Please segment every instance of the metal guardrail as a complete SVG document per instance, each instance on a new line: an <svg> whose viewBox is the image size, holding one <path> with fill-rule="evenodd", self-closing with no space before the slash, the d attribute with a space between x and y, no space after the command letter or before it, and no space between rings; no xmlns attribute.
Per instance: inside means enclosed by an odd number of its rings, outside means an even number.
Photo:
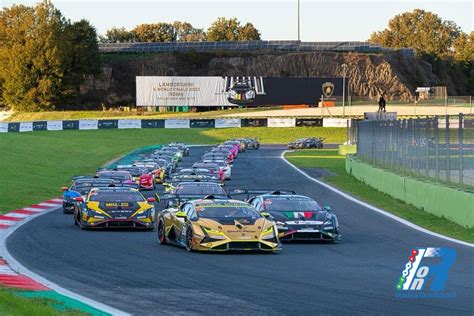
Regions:
<svg viewBox="0 0 474 316"><path fill-rule="evenodd" d="M474 116L460 114L455 116L408 119L389 121L359 121L357 125L357 156L360 160L396 172L414 176L428 178L460 187L474 187Z"/></svg>
<svg viewBox="0 0 474 316"><path fill-rule="evenodd" d="M351 42L312 42L290 41L221 41L217 42L141 42L119 43L99 43L99 51L103 53L139 53L162 52L175 52L196 51L200 52L219 51L252 51L259 50L282 51L345 51L350 52L373 53L390 52L397 51L406 56L413 57L415 52L410 48L405 48L395 49L383 47L373 43L357 41Z"/></svg>

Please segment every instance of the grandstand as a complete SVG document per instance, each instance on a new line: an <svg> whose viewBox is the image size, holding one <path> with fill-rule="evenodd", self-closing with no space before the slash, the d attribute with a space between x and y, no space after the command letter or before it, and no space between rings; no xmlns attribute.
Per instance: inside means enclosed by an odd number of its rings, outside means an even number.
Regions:
<svg viewBox="0 0 474 316"><path fill-rule="evenodd" d="M105 43L99 44L99 51L103 53L155 53L176 52L195 51L202 52L225 51L238 51L243 52L256 51L293 52L300 51L304 52L315 51L354 52L365 53L399 52L408 57L414 57L414 50L410 48L405 48L395 49L383 47L373 43L357 41L351 42L313 42L291 41L221 41L219 42L142 42L120 43Z"/></svg>

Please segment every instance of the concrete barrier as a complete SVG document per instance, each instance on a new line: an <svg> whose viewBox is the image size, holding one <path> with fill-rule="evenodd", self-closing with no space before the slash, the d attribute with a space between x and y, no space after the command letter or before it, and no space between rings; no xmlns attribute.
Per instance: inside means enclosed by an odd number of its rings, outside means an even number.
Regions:
<svg viewBox="0 0 474 316"><path fill-rule="evenodd" d="M345 162L346 172L352 175L359 180L376 189L391 196L437 216L444 217L460 225L470 228L474 228L474 194L432 182L424 181L393 173L366 163L361 162L352 155L348 155Z"/></svg>

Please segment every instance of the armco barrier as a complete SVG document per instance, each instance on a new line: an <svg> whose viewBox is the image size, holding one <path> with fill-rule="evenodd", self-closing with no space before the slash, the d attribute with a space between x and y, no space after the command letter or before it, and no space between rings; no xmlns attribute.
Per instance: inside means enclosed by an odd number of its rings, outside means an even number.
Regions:
<svg viewBox="0 0 474 316"><path fill-rule="evenodd" d="M70 130L122 129L159 128L222 128L245 127L307 127L312 126L335 127L346 127L349 120L336 118L234 118L217 118L213 119L106 119L100 120L94 119L41 121L27 122L0 122L0 133L15 132L25 132L47 130L47 131Z"/></svg>
<svg viewBox="0 0 474 316"><path fill-rule="evenodd" d="M419 180L390 172L360 161L353 156L346 156L346 171L351 174L356 178L372 187L397 199L401 200L434 215L441 216L461 225L470 228L474 227L474 194L438 184Z"/></svg>

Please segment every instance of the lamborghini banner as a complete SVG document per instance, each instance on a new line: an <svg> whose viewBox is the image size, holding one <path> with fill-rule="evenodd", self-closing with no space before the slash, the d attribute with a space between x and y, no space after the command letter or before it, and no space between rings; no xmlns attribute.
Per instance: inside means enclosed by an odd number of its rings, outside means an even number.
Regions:
<svg viewBox="0 0 474 316"><path fill-rule="evenodd" d="M342 78L287 77L209 77L149 76L136 76L136 98L137 106L200 106L263 105L267 106L276 105L316 105L322 96L327 99L342 96Z"/></svg>

